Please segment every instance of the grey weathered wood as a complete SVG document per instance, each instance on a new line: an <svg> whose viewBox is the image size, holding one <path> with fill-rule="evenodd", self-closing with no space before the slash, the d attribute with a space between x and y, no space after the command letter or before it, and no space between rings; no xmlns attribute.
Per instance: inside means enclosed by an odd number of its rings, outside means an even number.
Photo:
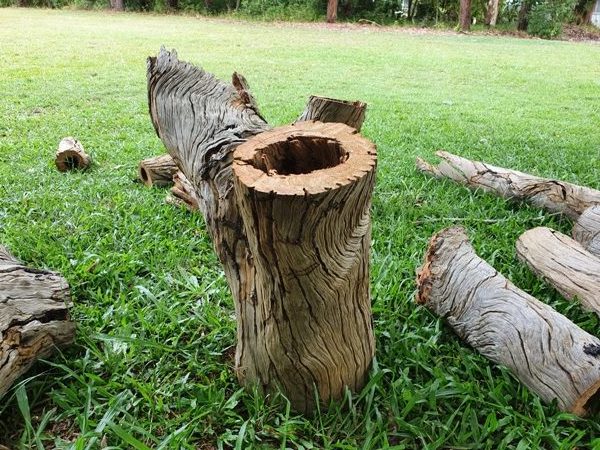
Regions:
<svg viewBox="0 0 600 450"><path fill-rule="evenodd" d="M166 199L167 202L172 204L184 206L191 211L197 211L199 208L199 201L193 186L181 171L177 171L173 176L173 180L174 184L171 189L169 194Z"/></svg>
<svg viewBox="0 0 600 450"><path fill-rule="evenodd" d="M157 186L168 186L173 184L173 177L178 169L172 157L167 154L145 159L140 162L138 168L138 175L141 181L148 187Z"/></svg>
<svg viewBox="0 0 600 450"><path fill-rule="evenodd" d="M203 214L216 251L223 265L234 301L238 326L235 365L239 380L244 384L260 384L261 380L257 378L255 351L257 340L264 338L256 335L255 320L261 312L257 310L256 270L254 264L257 256L250 251L248 239L233 192L232 155L235 148L253 136L271 129L257 111L256 102L249 92L248 83L238 74L234 74L233 84L224 83L201 69L178 59L176 53L161 49L159 55L148 59L148 87L150 115L156 132L195 192L200 210ZM270 374L269 385L265 387L270 389L278 378L275 374Z"/></svg>
<svg viewBox="0 0 600 450"><path fill-rule="evenodd" d="M15 259L6 248L0 246L0 398L4 395L17 378L26 372L37 359L49 356L57 347L71 343L74 339L75 327L68 317L68 307L70 303L69 286L62 276L52 272L28 268Z"/></svg>
<svg viewBox="0 0 600 450"><path fill-rule="evenodd" d="M418 288L417 301L447 321L458 336L487 358L510 369L516 377L546 402L556 400L561 409L581 416L597 412L600 407L600 340L586 332L547 305L519 289L476 254L464 230L459 227L453 227L441 231L432 237L426 254L425 261L419 272L417 280Z"/></svg>
<svg viewBox="0 0 600 450"><path fill-rule="evenodd" d="M312 95L309 99L305 109L296 122L315 120L323 122L336 122L343 123L360 131L365 118L367 104L358 100L353 102L317 96Z"/></svg>
<svg viewBox="0 0 600 450"><path fill-rule="evenodd" d="M91 157L85 152L81 143L73 137L65 137L60 142L55 157L55 164L58 170L62 172L73 170L85 170L91 165Z"/></svg>
<svg viewBox="0 0 600 450"><path fill-rule="evenodd" d="M243 350L245 376L269 391L280 385L296 411L311 413L315 408L315 387L323 404L343 398L345 387L355 391L363 387L375 350L372 326L369 287L370 205L375 178L376 152L374 145L356 133L355 129L343 124L314 122L309 121L275 129L257 136L237 148L234 154L235 190L256 272L256 296L253 300L255 313L246 329L250 330Z"/></svg>
<svg viewBox="0 0 600 450"><path fill-rule="evenodd" d="M580 243L591 253L597 256L600 256L600 204L586 209L577 220L573 228L572 233L573 238Z"/></svg>
<svg viewBox="0 0 600 450"><path fill-rule="evenodd" d="M600 191L562 181L543 178L512 170L493 166L482 162L469 160L440 150L436 155L443 159L436 167L418 157L416 162L418 169L424 173L440 178L448 178L475 189L479 188L496 194L508 199L523 200L553 212L563 213L572 219L577 219L588 207L600 203Z"/></svg>
<svg viewBox="0 0 600 450"><path fill-rule="evenodd" d="M530 267L532 271L555 287L565 298L572 299L576 296L585 309L600 314L600 259L593 255L577 242L565 235L546 227L538 227L523 233L516 243L517 256Z"/></svg>

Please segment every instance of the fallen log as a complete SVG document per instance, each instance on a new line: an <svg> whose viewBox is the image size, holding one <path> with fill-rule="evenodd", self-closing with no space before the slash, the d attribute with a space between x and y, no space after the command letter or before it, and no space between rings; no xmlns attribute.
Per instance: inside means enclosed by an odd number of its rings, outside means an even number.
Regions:
<svg viewBox="0 0 600 450"><path fill-rule="evenodd" d="M567 299L577 298L586 310L594 312L600 316L600 259L590 253L580 244L567 236L546 227L538 227L523 233L516 242L516 249L518 258L529 266L532 271L545 280L555 288Z"/></svg>
<svg viewBox="0 0 600 450"><path fill-rule="evenodd" d="M161 155L155 157L144 159L139 163L138 172L139 178L147 187L158 186L168 186L173 184L173 177L178 169L173 159L170 155Z"/></svg>
<svg viewBox="0 0 600 450"><path fill-rule="evenodd" d="M55 164L58 170L62 172L73 170L85 170L91 165L91 157L85 152L81 143L73 137L65 137L60 141L57 152L55 156Z"/></svg>
<svg viewBox="0 0 600 450"><path fill-rule="evenodd" d="M0 398L4 395L17 378L24 374L38 359L49 356L57 347L69 344L74 340L75 326L69 319L68 308L71 304L68 284L60 275L47 271L28 268L15 259L6 248L0 246L0 330L1 334L0 349Z"/></svg>
<svg viewBox="0 0 600 450"><path fill-rule="evenodd" d="M177 171L173 176L173 180L174 184L170 192L166 199L167 203L184 206L191 211L195 211L199 209L199 201L193 187L189 181L181 171Z"/></svg>
<svg viewBox="0 0 600 450"><path fill-rule="evenodd" d="M474 189L480 188L508 199L527 201L538 207L544 208L551 212L562 213L572 219L576 219L582 214L584 210L595 204L600 204L600 191L562 181L543 178L512 170L493 166L482 162L469 160L443 151L435 152L442 160L437 167L420 158L416 160L417 168L424 173L439 178L448 178Z"/></svg>
<svg viewBox="0 0 600 450"><path fill-rule="evenodd" d="M353 102L311 95L305 109L296 122L315 120L323 122L334 122L343 123L354 128L358 131L360 131L365 118L367 104L359 101Z"/></svg>
<svg viewBox="0 0 600 450"><path fill-rule="evenodd" d="M161 49L159 56L148 58L148 85L150 114L155 130L195 192L215 249L223 266L234 301L238 326L235 365L238 378L243 385L256 385L264 391L270 391L278 387L292 400L292 408L309 413L315 406L314 396L307 397L306 381L316 369L313 357L324 351L313 346L323 342L324 330L317 330L316 326L332 327L329 323L341 324L336 317L324 317L313 323L315 338L300 350L296 341L282 344L296 347L287 363L294 364L302 379L298 386L293 386L287 378L290 372L278 373L279 364L270 364L266 359L271 345L275 350L284 348L270 337L280 333L282 337L306 338L283 328L292 326L290 320L280 324L264 316L266 280L285 276L286 283L291 275L309 276L292 272L278 275L266 273L266 262L278 254L284 262L289 249L275 237L261 236L272 248L258 248L254 226L269 218L272 213L266 210L255 211L259 216L242 219L233 182L232 163L234 149L254 136L271 129L259 113L246 81L235 73L231 84L225 83L193 65L178 60L176 53ZM361 286L359 295L368 296L356 305L366 305L364 310L347 310L345 316L370 318L355 331L366 330L366 335L361 337L364 346L357 355L347 360L336 358L334 367L319 366L320 375L310 380L321 383L324 373L354 373L353 379L326 379L326 385L316 387L323 405L337 397L340 385L347 383L350 388L359 390L366 374L365 357L373 352L369 292ZM351 222L338 222L340 239L360 240L362 246L370 236L366 229ZM333 354L348 355L336 349L356 345L347 338L348 329L331 327L330 334L336 338L326 343ZM301 160L318 158L319 152L328 151L330 142L336 140L325 134L325 129L322 140L303 151L298 166L304 164ZM313 245L329 263L330 245L335 245L338 241L327 242L315 235ZM341 160L336 166L316 170L314 184L320 186L323 181L316 179L319 173L330 176L346 169ZM301 306L293 303L288 307L304 320L314 314L306 303L300 316ZM334 267L309 267L317 274L330 270L331 286L339 285ZM266 170L274 177L283 176L282 183L302 174L284 174L277 165ZM346 211L340 202L329 202L332 209L331 217L319 218L324 223L328 223L338 210ZM370 198L369 183L357 181L364 175L356 173L357 186L363 186L359 194ZM289 210L298 224L306 222L301 210ZM275 302L271 311L279 318L288 311L276 309L281 303ZM310 287L307 296L323 295ZM360 247L361 262L369 245ZM369 267L357 263L365 277ZM267 157L264 164L273 164L273 158ZM258 316L268 320L263 324L257 322ZM308 221L305 225L308 229L316 227ZM324 125L306 122L317 128ZM276 213L279 218L283 212L279 208ZM259 326L265 333L258 333ZM302 234L302 242L308 239ZM260 269L254 266L258 260Z"/></svg>
<svg viewBox="0 0 600 450"><path fill-rule="evenodd" d="M325 402L342 399L347 386L354 392L363 387L375 350L371 321L369 285L370 207L375 178L376 155L375 146L357 134L355 129L340 123L301 122L261 134L239 146L234 153L235 191L251 253L254 257L256 291L255 314L243 328L252 330L243 343L253 356L245 368L247 377L259 380L262 386L280 385L297 411L310 412L315 408L314 387Z"/></svg>
<svg viewBox="0 0 600 450"><path fill-rule="evenodd" d="M595 205L585 210L577 220L572 231L572 237L577 241L583 245L586 250L595 255L600 257L600 205Z"/></svg>
<svg viewBox="0 0 600 450"><path fill-rule="evenodd" d="M459 227L452 227L441 231L432 237L426 254L425 261L418 274L417 281L418 290L416 301L446 320L459 337L487 358L510 369L517 378L546 402L556 400L561 409L582 416L598 412L600 408L600 340L586 332L550 307L519 289L478 256L471 245L464 230Z"/></svg>

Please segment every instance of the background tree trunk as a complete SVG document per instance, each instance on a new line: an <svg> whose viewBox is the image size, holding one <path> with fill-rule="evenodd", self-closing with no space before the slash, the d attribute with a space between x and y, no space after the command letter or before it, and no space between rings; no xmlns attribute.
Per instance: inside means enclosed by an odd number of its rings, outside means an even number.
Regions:
<svg viewBox="0 0 600 450"><path fill-rule="evenodd" d="M460 31L470 31L471 23L471 0L460 0L459 26Z"/></svg>
<svg viewBox="0 0 600 450"><path fill-rule="evenodd" d="M520 290L483 260L476 255L463 229L457 226L442 231L433 236L429 244L424 264L418 275L417 283L418 287L417 302L422 304L447 321L457 335L483 355L495 362L508 367L516 377L546 402L556 399L561 409L582 416L595 413L600 409L600 340L586 332L547 305Z"/></svg>
<svg viewBox="0 0 600 450"><path fill-rule="evenodd" d="M497 19L498 15L499 5L499 0L488 0L486 13L485 24L488 26L492 27L496 26Z"/></svg>
<svg viewBox="0 0 600 450"><path fill-rule="evenodd" d="M517 29L520 31L527 31L528 25L528 19L529 13L531 9L531 0L522 0L521 6L519 10L518 17Z"/></svg>
<svg viewBox="0 0 600 450"><path fill-rule="evenodd" d="M117 11L124 11L124 0L111 0L112 5L114 10Z"/></svg>
<svg viewBox="0 0 600 450"><path fill-rule="evenodd" d="M327 7L327 22L330 23L334 23L337 19L337 14L338 0L328 0Z"/></svg>

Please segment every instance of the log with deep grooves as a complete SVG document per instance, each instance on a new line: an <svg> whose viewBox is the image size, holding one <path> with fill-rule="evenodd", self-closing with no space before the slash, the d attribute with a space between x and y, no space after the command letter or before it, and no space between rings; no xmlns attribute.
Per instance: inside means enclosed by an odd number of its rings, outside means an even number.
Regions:
<svg viewBox="0 0 600 450"><path fill-rule="evenodd" d="M138 174L141 181L148 187L157 186L167 186L172 185L174 181L173 178L178 169L172 157L167 154L145 159L139 162Z"/></svg>
<svg viewBox="0 0 600 450"><path fill-rule="evenodd" d="M365 118L367 104L358 100L353 102L317 96L310 96L309 100L305 109L296 122L313 120L323 122L334 122L343 123L354 128L358 131L360 131Z"/></svg>
<svg viewBox="0 0 600 450"><path fill-rule="evenodd" d="M562 181L543 178L512 170L493 166L482 162L469 160L440 150L436 155L443 159L439 165L435 166L418 157L416 162L418 169L424 173L440 178L448 178L474 189L479 188L489 191L508 199L524 200L553 212L563 213L572 219L577 219L584 210L593 205L600 203L600 191Z"/></svg>
<svg viewBox="0 0 600 450"><path fill-rule="evenodd" d="M600 315L600 259L587 251L582 245L565 235L546 227L539 227L527 231L521 235L516 244L517 255L521 261L525 262L536 274L546 280L566 298L570 299L577 298L585 309Z"/></svg>
<svg viewBox="0 0 600 450"><path fill-rule="evenodd" d="M582 416L597 412L600 408L600 340L586 332L550 307L519 289L476 254L464 230L459 227L452 227L437 233L430 241L423 266L420 270L417 279L418 291L416 300L447 321L457 335L483 355L495 362L508 367L516 377L546 402L556 400L561 409Z"/></svg>
<svg viewBox="0 0 600 450"><path fill-rule="evenodd" d="M65 137L60 141L57 152L55 156L55 164L58 170L62 172L73 170L84 170L88 168L91 163L91 157L85 152L81 143L73 137Z"/></svg>
<svg viewBox="0 0 600 450"><path fill-rule="evenodd" d="M4 395L17 378L26 372L37 359L49 356L57 346L69 345L74 339L75 327L68 317L68 307L70 303L69 285L61 276L52 272L25 267L10 254L4 247L0 246L0 333L2 337L0 341L0 398Z"/></svg>
<svg viewBox="0 0 600 450"><path fill-rule="evenodd" d="M572 233L573 238L580 243L591 253L600 257L600 204L586 209L577 220L573 228Z"/></svg>
<svg viewBox="0 0 600 450"><path fill-rule="evenodd" d="M315 408L315 387L323 404L341 399L347 386L354 392L362 387L374 354L369 288L370 206L375 177L376 147L350 127L339 123L301 122L264 133L239 146L234 153L235 192L256 270L256 297L252 300L255 313L243 327L248 330L240 357L245 379L268 391L280 386L295 409L307 413Z"/></svg>

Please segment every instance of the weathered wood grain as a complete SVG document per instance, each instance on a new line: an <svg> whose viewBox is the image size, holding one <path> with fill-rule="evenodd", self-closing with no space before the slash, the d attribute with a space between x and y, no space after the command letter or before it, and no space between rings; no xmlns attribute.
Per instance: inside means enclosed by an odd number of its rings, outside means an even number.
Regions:
<svg viewBox="0 0 600 450"><path fill-rule="evenodd" d="M68 306L70 306L70 296L68 283L59 275L48 271L29 268L23 265L12 256L5 247L0 246L0 330L1 334L0 349L0 398L4 395L13 383L31 367L37 359L49 356L57 347L69 344L74 340L75 326L68 318Z"/></svg>
<svg viewBox="0 0 600 450"><path fill-rule="evenodd" d="M577 220L573 228L572 233L573 238L584 246L586 250L595 255L600 257L600 204L586 209Z"/></svg>
<svg viewBox="0 0 600 450"><path fill-rule="evenodd" d="M334 122L343 123L354 128L359 132L365 119L367 104L358 100L353 102L323 97L312 95L309 99L304 111L296 121L297 122L313 120L323 122Z"/></svg>
<svg viewBox="0 0 600 450"><path fill-rule="evenodd" d="M482 162L469 160L444 151L440 151L435 154L443 159L436 167L420 158L416 162L417 168L423 173L440 178L448 178L474 189L480 188L508 199L528 201L536 206L544 208L551 212L555 212L564 214L572 219L576 219L590 206L600 203L600 191L562 181L543 178L512 170L493 166Z"/></svg>
<svg viewBox="0 0 600 450"><path fill-rule="evenodd" d="M181 171L177 171L173 176L173 180L174 184L166 198L167 203L184 206L191 211L197 211L199 208L199 201L193 186Z"/></svg>
<svg viewBox="0 0 600 450"><path fill-rule="evenodd" d="M173 177L178 169L172 157L167 154L148 158L140 161L138 168L138 175L140 179L147 187L160 186L171 186L174 182Z"/></svg>
<svg viewBox="0 0 600 450"><path fill-rule="evenodd" d="M375 349L371 319L369 287L370 207L375 178L376 150L373 144L357 134L355 129L339 123L301 122L264 133L239 146L234 153L235 190L256 271L256 297L252 299L254 312L244 329L248 330L240 356L247 380L256 381L267 391L280 386L297 411L308 413L315 409L315 387L323 404L342 399L346 386L355 391L363 386Z"/></svg>
<svg viewBox="0 0 600 450"><path fill-rule="evenodd" d="M539 227L527 231L520 236L516 243L517 257L530 267L532 271L556 288L565 298L572 299L576 297L585 309L600 314L600 259L589 252L579 243L565 235L546 227Z"/></svg>
<svg viewBox="0 0 600 450"><path fill-rule="evenodd" d="M561 409L582 416L597 412L600 407L600 340L586 332L547 305L519 289L476 254L464 230L459 227L452 227L441 231L431 238L425 259L417 277L418 291L416 300L441 317L449 324L459 337L489 359L510 369L516 377L546 402L556 400Z"/></svg>
<svg viewBox="0 0 600 450"><path fill-rule="evenodd" d="M62 172L73 170L85 170L91 165L91 157L86 153L81 143L73 137L65 137L60 142L55 157L55 164L58 170Z"/></svg>

